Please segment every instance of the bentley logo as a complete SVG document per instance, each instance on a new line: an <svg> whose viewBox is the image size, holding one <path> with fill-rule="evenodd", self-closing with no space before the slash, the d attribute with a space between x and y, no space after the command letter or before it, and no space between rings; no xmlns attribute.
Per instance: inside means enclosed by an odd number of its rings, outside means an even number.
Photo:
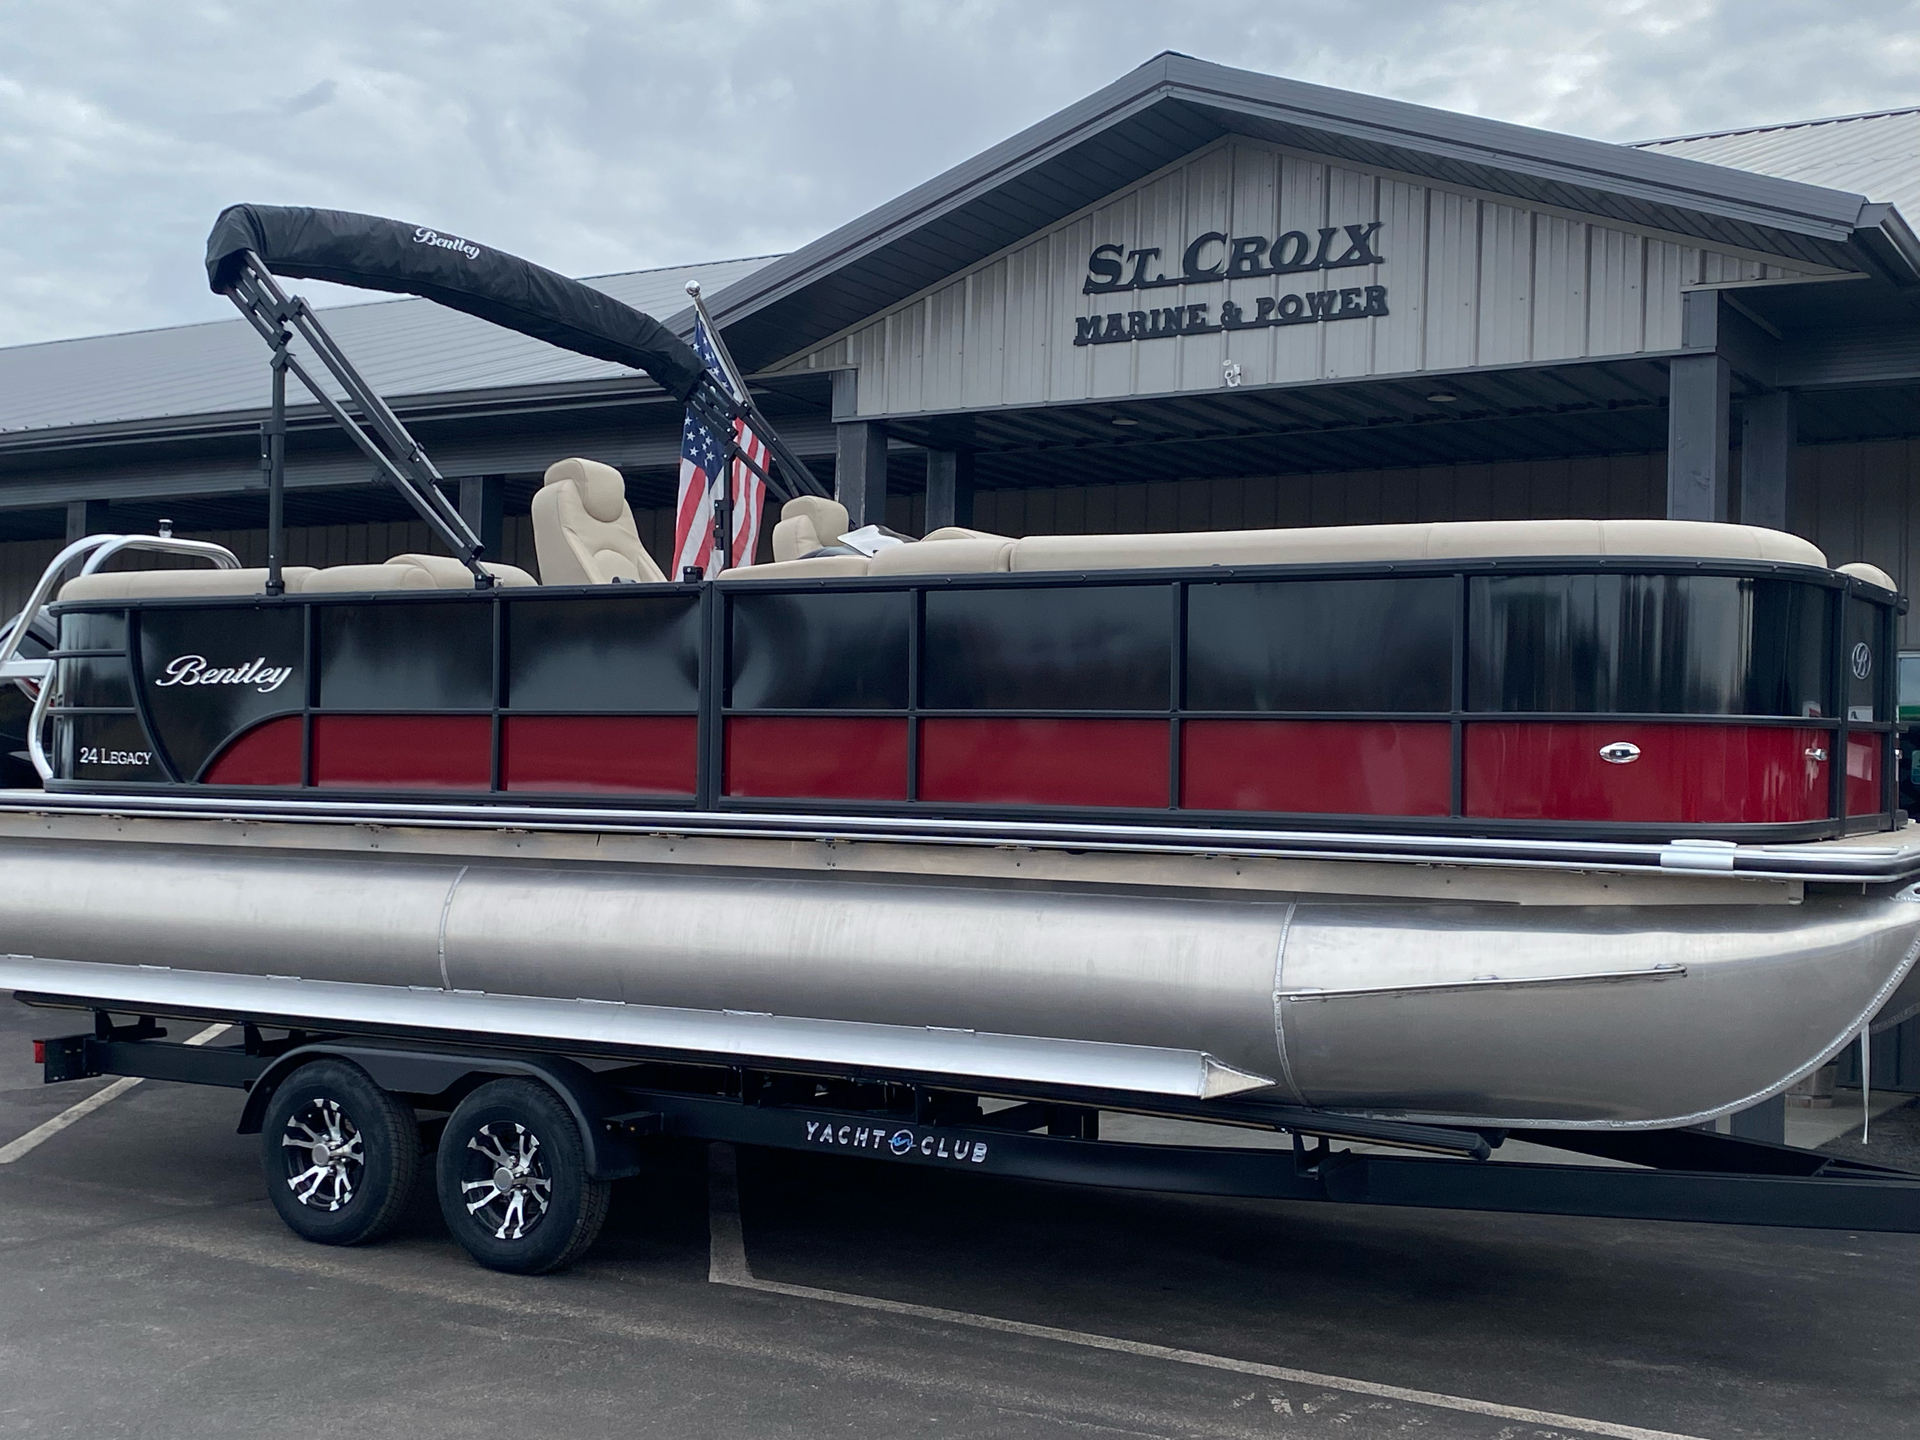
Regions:
<svg viewBox="0 0 1920 1440"><path fill-rule="evenodd" d="M1870 647L1864 642L1858 642L1852 649L1850 657L1851 673L1856 680L1866 680L1872 671L1872 653Z"/></svg>
<svg viewBox="0 0 1920 1440"><path fill-rule="evenodd" d="M425 227L420 227L415 230L413 238L414 242L461 253L469 260L476 260L481 252L480 247L466 240L451 236L444 236L433 230Z"/></svg>
<svg viewBox="0 0 1920 1440"><path fill-rule="evenodd" d="M162 675L154 680L154 685L161 688L186 685L249 686L262 693L270 693L278 689L292 674L292 666L270 666L263 657L233 667L211 667L203 655L189 654L177 657L168 662Z"/></svg>

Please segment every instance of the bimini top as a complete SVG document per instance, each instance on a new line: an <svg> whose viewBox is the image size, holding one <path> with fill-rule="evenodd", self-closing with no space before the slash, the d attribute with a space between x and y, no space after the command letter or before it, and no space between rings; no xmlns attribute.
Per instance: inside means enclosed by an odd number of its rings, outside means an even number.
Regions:
<svg viewBox="0 0 1920 1440"><path fill-rule="evenodd" d="M872 556L834 553L727 571L729 578L796 578L804 576L1022 572L1392 562L1521 557L1650 557L1754 561L1828 567L1821 549L1798 536L1759 527L1708 522L1633 519L1440 522L1149 534L1048 535L1013 538L953 527L932 532L925 540L891 546ZM1893 582L1874 567L1848 567L1861 579L1894 590ZM837 510L833 503L814 500L792 503ZM822 540L833 527L818 525Z"/></svg>
<svg viewBox="0 0 1920 1440"><path fill-rule="evenodd" d="M574 352L642 370L678 400L686 400L705 369L690 345L651 317L590 286L514 256L426 227L358 213L309 208L240 204L222 211L209 236L206 263L210 287L225 294L235 286L246 252L252 252L275 274L420 296Z"/></svg>

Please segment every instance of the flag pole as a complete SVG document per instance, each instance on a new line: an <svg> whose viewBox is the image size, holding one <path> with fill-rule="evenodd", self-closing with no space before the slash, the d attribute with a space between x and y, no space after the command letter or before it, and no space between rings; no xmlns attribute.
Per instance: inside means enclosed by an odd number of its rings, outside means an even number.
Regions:
<svg viewBox="0 0 1920 1440"><path fill-rule="evenodd" d="M733 498L742 452L738 442L736 424L729 422L721 429L722 459L717 475L709 478L714 543L723 570L733 565ZM738 401L746 395L745 386L717 329L705 308L699 281L690 279L684 287L692 300L699 325L703 326L720 364L729 388Z"/></svg>
<svg viewBox="0 0 1920 1440"><path fill-rule="evenodd" d="M688 280L684 287L692 302L697 318L705 327L737 404L773 457L778 460L796 494L810 493L824 496L831 493L789 447L760 412L742 375L732 358L719 328L705 307L701 284L696 280ZM748 460L747 464L765 479L771 479L767 469ZM784 487L777 484L772 487L778 496ZM726 438L729 446L733 447L733 438L730 432Z"/></svg>

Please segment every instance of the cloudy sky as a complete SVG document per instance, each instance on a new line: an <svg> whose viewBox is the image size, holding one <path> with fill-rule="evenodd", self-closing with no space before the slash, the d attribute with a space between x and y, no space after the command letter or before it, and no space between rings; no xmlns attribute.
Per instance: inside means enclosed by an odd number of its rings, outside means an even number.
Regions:
<svg viewBox="0 0 1920 1440"><path fill-rule="evenodd" d="M217 318L232 312L205 289L199 262L209 224L222 205L241 200L354 209L434 224L580 275L781 251L807 241L1090 92L1161 51L1608 140L1627 140L1910 104L1920 98L1920 0L1479 0L675 0L586 0L228 4L215 0L0 0L0 345Z"/></svg>

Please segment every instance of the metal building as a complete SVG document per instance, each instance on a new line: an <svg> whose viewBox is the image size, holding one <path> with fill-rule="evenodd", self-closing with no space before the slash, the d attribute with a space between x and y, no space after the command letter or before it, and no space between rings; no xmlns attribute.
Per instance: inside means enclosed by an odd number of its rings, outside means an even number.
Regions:
<svg viewBox="0 0 1920 1440"><path fill-rule="evenodd" d="M1484 517L1661 515L1748 520L1801 532L1839 561L1871 560L1913 587L1920 552L1920 247L1903 216L1920 205L1920 108L1619 147L1163 55L1043 122L790 255L602 278L594 284L688 328L682 283L698 277L738 359L764 384L766 408L808 462L831 474L854 516L909 530L960 521L1007 533L1204 528ZM269 384L263 350L240 320L0 349L0 606L11 607L67 533L151 526L161 515L258 560L265 549L257 438ZM547 463L577 453L620 466L646 540L663 557L682 416L651 382L415 300L331 309L327 323L459 486L461 503L503 559L532 566L527 507ZM426 534L315 410L298 411L289 449L289 563L339 563L429 547Z"/></svg>

